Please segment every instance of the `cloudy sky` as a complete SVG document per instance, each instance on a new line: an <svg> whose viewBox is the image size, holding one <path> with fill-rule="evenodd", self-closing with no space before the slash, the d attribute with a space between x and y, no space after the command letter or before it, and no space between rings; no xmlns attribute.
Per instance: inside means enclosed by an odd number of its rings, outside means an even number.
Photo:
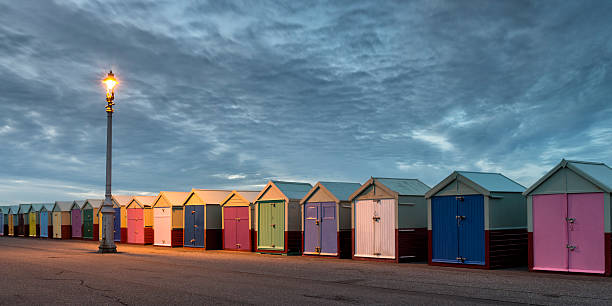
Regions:
<svg viewBox="0 0 612 306"><path fill-rule="evenodd" d="M100 81L111 68L119 79L114 117L113 186L114 193L148 194L164 190L186 191L192 188L235 188L258 189L270 179L312 182L323 180L363 182L371 176L419 178L432 187L454 170L499 171L527 187L563 158L612 162L612 1L340 1L320 2L298 1L80 1L13 1L0 3L0 203L34 202L103 197L105 173L105 132L104 91Z"/></svg>

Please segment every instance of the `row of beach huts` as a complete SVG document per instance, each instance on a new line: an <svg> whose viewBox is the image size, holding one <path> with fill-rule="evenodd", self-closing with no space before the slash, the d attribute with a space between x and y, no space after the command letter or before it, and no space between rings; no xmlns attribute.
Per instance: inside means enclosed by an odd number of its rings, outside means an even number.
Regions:
<svg viewBox="0 0 612 306"><path fill-rule="evenodd" d="M271 181L260 191L194 189L189 192L162 191L156 196L113 196L112 201L115 209L114 238L116 242L159 246L233 250L292 255L322 256L383 261L427 261L432 265L455 266L487 269L526 265L532 270L560 271L610 275L612 266L612 212L610 208L612 187L612 169L602 163L563 160L528 189L503 175L496 173L456 171L432 188L417 179L371 178L366 183L318 182L314 187L307 183ZM0 235L11 236L99 240L100 234L99 209L103 202L102 198L0 207Z"/></svg>

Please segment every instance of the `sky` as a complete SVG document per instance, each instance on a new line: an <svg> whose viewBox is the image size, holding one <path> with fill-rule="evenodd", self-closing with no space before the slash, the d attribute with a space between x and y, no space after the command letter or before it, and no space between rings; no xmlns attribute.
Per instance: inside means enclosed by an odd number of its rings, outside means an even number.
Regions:
<svg viewBox="0 0 612 306"><path fill-rule="evenodd" d="M612 2L608 1L205 1L26 1L0 1L0 204L9 204L104 197L105 177L106 121L104 89L100 81L111 68L118 79L113 120L113 194L153 195L162 190L183 191L199 188L259 190L271 179L305 182L342 181L363 183L371 177L418 178L432 187L455 170L499 172L528 187L564 158L612 163Z"/></svg>

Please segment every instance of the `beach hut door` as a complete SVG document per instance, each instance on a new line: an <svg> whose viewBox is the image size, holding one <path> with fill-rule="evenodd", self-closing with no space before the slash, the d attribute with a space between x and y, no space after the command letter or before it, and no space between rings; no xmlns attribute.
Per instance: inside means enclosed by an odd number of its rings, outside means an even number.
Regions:
<svg viewBox="0 0 612 306"><path fill-rule="evenodd" d="M71 215L72 221L71 219L72 229L72 237L82 237L82 221L81 210L79 209L74 209L71 211Z"/></svg>
<svg viewBox="0 0 612 306"><path fill-rule="evenodd" d="M121 214L121 208L114 208L113 220L114 228L114 232L113 230L114 236L114 241L116 242L120 242L121 238L121 218L120 220Z"/></svg>
<svg viewBox="0 0 612 306"><path fill-rule="evenodd" d="M258 244L258 248L278 250L284 250L284 201L279 202L259 202L259 223Z"/></svg>
<svg viewBox="0 0 612 306"><path fill-rule="evenodd" d="M320 221L319 213L320 203L306 203L304 215L305 215L304 225L305 233L305 239L304 252L307 254L317 254L321 253L321 242Z"/></svg>
<svg viewBox="0 0 612 306"><path fill-rule="evenodd" d="M93 238L93 209L85 209L83 213L83 232L82 234L84 238Z"/></svg>
<svg viewBox="0 0 612 306"><path fill-rule="evenodd" d="M458 213L457 217L459 244L459 259L462 263L469 264L485 265L484 208L484 199L482 195L467 195L458 197L457 200Z"/></svg>
<svg viewBox="0 0 612 306"><path fill-rule="evenodd" d="M571 194L567 195L568 210L566 222L566 226L568 231L568 267L570 272L591 273L605 273L605 253L604 222L604 200L603 193L586 193L584 194Z"/></svg>
<svg viewBox="0 0 612 306"><path fill-rule="evenodd" d="M61 238L61 213L57 212L53 212L53 217L52 215L53 221L53 237L56 238Z"/></svg>

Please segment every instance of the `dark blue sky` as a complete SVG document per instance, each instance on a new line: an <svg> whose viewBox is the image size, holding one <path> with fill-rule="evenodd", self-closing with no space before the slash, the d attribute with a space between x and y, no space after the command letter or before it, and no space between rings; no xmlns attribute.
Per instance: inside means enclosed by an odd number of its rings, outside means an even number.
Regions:
<svg viewBox="0 0 612 306"><path fill-rule="evenodd" d="M371 176L418 178L432 186L455 170L494 171L503 173L527 187L563 158L612 163L612 2L606 1L427 1L210 1L195 6L192 1L15 1L0 3L0 157L0 203L34 202L102 197L104 186L105 132L104 91L100 81L111 67L121 82L116 92L116 111L114 117L114 193L148 194L164 190L186 191L192 188L236 188L259 189L270 179L303 181L334 180L363 182Z"/></svg>

